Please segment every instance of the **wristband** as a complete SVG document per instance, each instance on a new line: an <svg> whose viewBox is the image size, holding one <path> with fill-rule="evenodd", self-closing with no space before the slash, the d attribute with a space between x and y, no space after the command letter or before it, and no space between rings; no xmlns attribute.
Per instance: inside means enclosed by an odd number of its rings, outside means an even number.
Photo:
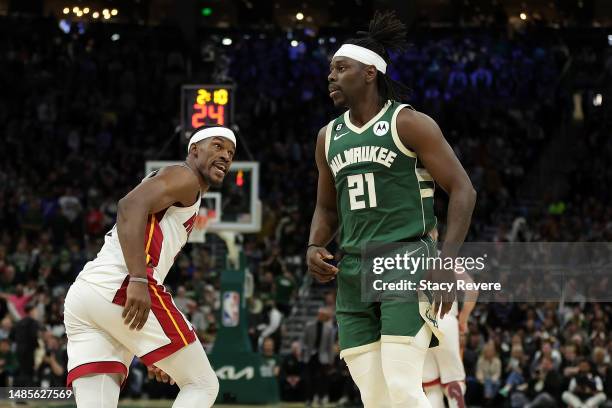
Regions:
<svg viewBox="0 0 612 408"><path fill-rule="evenodd" d="M319 247L324 247L322 246L317 244L311 243L312 244L308 244L307 248L314 247L312 246Z"/></svg>
<svg viewBox="0 0 612 408"><path fill-rule="evenodd" d="M135 277L130 276L129 281L132 282L136 282L148 284L148 280L147 278L143 278Z"/></svg>

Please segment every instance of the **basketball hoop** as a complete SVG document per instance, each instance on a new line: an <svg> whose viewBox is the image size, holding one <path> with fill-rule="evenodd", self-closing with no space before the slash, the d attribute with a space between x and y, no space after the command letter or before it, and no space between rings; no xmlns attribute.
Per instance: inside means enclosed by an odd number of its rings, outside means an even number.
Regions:
<svg viewBox="0 0 612 408"><path fill-rule="evenodd" d="M206 231L208 226L209 220L215 219L215 211L205 207L201 207L194 221L194 226L189 238L189 242L198 243L204 243L205 239Z"/></svg>
<svg viewBox="0 0 612 408"><path fill-rule="evenodd" d="M199 230L206 230L206 229L208 222L209 217L207 211L204 209L200 209L200 210L194 221L194 229Z"/></svg>

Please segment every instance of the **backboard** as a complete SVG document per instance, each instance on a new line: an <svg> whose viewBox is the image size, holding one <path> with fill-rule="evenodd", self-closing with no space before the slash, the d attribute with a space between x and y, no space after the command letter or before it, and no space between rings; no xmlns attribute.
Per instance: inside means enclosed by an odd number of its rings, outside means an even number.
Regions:
<svg viewBox="0 0 612 408"><path fill-rule="evenodd" d="M201 213L211 216L206 228L207 232L232 232L249 233L258 232L261 228L261 203L259 199L259 162L236 161L231 164L230 170L226 176L222 186L218 188L212 188L203 196L202 201ZM171 165L181 165L182 161L147 161L145 167L145 176L153 171ZM190 236L190 241L193 242Z"/></svg>

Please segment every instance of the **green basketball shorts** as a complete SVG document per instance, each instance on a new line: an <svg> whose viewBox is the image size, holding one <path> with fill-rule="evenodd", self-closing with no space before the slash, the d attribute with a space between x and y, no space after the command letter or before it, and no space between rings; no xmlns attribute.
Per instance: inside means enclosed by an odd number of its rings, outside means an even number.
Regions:
<svg viewBox="0 0 612 408"><path fill-rule="evenodd" d="M430 297L425 293L414 291L403 292L402 299L384 300L377 302L364 301L362 294L362 273L371 273L372 260L363 260L361 256L345 255L338 265L336 312L338 324L341 358L379 348L379 342L411 343L424 324L428 324L434 333L430 347L437 345L441 334L437 327L437 322L431 310ZM401 250L414 256L437 256L435 242L429 236L415 241L401 243ZM413 274L400 271L401 278L417 282L423 278L426 272L423 267Z"/></svg>

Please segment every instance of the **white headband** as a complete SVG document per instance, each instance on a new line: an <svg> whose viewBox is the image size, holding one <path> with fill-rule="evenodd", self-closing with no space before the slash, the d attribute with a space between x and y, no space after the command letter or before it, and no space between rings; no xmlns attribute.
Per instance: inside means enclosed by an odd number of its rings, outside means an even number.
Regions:
<svg viewBox="0 0 612 408"><path fill-rule="evenodd" d="M188 146L188 153L189 153L191 145L208 138L216 137L220 137L225 138L231 141L236 147L236 137L231 129L219 126L214 127L203 128L195 132L191 137Z"/></svg>
<svg viewBox="0 0 612 408"><path fill-rule="evenodd" d="M387 64L381 56L375 52L367 48L352 44L343 44L334 55L333 57L348 57L367 65L374 65L377 69L383 73L386 73Z"/></svg>

